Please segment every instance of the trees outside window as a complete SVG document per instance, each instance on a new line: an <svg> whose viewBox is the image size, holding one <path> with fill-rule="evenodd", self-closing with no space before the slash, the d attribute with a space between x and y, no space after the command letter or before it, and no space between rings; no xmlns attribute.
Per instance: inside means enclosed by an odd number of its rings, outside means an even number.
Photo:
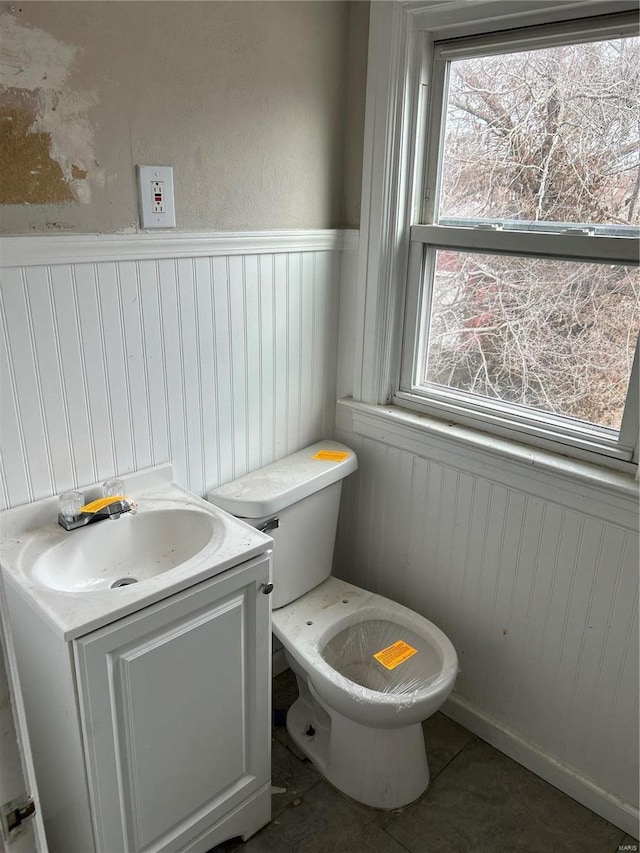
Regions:
<svg viewBox="0 0 640 853"><path fill-rule="evenodd" d="M455 217L542 222L581 223L588 225L640 225L640 38L629 37L452 61L450 67L439 218Z"/></svg>
<svg viewBox="0 0 640 853"><path fill-rule="evenodd" d="M640 320L638 269L614 265L585 264L549 259L448 252L438 252L434 280L426 380L491 398L563 415L616 430L620 429Z"/></svg>

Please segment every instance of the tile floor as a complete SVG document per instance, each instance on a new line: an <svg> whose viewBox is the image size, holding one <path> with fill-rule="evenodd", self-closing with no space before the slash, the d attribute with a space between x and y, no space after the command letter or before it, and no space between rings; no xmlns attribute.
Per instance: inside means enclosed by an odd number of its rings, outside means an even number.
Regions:
<svg viewBox="0 0 640 853"><path fill-rule="evenodd" d="M549 853L613 853L640 850L636 840L560 792L440 713L425 721L424 728L431 773L431 785L419 801L397 812L384 812L358 804L336 791L293 746L284 727L274 728L272 748L272 784L287 791L272 794L272 822L245 843L234 840L215 848L215 853L357 853ZM288 670L274 679L273 709L287 709L298 695L293 674Z"/></svg>

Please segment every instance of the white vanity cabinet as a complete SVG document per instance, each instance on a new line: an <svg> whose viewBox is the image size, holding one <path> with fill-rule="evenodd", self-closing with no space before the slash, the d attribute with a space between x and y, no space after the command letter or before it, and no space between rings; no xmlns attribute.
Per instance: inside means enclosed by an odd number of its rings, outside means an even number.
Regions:
<svg viewBox="0 0 640 853"><path fill-rule="evenodd" d="M269 557L266 553L66 643L50 641L43 652L42 636L27 638L34 630L32 610L16 598L10 603L17 650L50 853L180 853L204 853L226 838L252 834L270 819L270 597L262 587L269 582Z"/></svg>

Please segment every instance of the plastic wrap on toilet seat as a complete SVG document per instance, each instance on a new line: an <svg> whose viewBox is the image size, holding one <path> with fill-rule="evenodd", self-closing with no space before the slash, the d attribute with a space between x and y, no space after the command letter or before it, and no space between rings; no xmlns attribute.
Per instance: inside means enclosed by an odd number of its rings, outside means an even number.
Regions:
<svg viewBox="0 0 640 853"><path fill-rule="evenodd" d="M416 632L409 627L380 618L357 619L333 636L320 651L322 658L341 675L363 688L385 694L408 697L434 683L453 670L457 671L457 662L444 661L441 656L438 642L430 644L418 626L425 621L416 615Z"/></svg>

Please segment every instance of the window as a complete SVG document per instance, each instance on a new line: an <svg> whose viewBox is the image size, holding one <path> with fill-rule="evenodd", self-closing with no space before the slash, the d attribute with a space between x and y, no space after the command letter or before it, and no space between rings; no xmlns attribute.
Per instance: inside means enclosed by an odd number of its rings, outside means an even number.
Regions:
<svg viewBox="0 0 640 853"><path fill-rule="evenodd" d="M564 452L625 464L633 459L638 439L638 334L640 327L640 275L638 267L638 237L640 233L640 41L634 21L612 17L549 27L538 27L433 43L429 64L430 95L418 136L418 159L423 159L420 205L412 226L402 363L397 403Z"/></svg>

